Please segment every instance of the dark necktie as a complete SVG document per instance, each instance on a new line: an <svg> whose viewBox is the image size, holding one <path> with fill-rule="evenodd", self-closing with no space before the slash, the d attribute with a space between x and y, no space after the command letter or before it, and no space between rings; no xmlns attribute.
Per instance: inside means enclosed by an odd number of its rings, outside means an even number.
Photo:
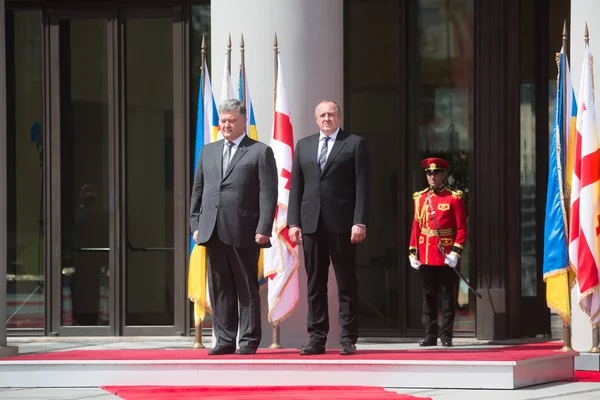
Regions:
<svg viewBox="0 0 600 400"><path fill-rule="evenodd" d="M321 172L322 172L325 166L327 158L328 146L328 142L330 138L329 136L325 136L322 140L323 140L323 144L320 152L318 161L320 168Z"/></svg>
<svg viewBox="0 0 600 400"><path fill-rule="evenodd" d="M229 142L226 142L227 149L226 147L225 153L223 157L223 172L222 170L223 176L224 176L227 170L231 157L231 151L234 144L234 142L227 141Z"/></svg>

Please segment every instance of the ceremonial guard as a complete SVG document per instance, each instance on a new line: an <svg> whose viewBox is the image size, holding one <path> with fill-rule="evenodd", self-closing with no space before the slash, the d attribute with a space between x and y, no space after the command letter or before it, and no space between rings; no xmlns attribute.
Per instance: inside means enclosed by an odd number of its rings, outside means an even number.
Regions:
<svg viewBox="0 0 600 400"><path fill-rule="evenodd" d="M420 162L426 173L429 187L419 192L414 193L414 219L410 238L409 257L411 266L419 271L421 288L423 296L422 321L426 331L425 339L420 342L420 346L436 346L438 336L443 346L452 347L453 329L455 314L455 303L457 275L453 269L457 267L467 236L467 222L463 194L460 190L454 191L445 186L446 175L449 167L448 162L439 158L428 158ZM438 329L438 290L440 294L442 315L442 325Z"/></svg>

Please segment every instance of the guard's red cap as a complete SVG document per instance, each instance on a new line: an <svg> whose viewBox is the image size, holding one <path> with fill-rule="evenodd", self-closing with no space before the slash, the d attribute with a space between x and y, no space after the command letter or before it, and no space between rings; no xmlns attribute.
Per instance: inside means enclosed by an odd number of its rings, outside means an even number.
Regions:
<svg viewBox="0 0 600 400"><path fill-rule="evenodd" d="M449 166L448 162L440 158L425 158L421 163L422 167L427 171L440 170L448 170Z"/></svg>

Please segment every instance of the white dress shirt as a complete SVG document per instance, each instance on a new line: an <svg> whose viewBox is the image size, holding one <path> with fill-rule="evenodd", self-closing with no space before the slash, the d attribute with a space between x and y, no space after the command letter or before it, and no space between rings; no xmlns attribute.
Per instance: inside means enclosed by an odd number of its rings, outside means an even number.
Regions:
<svg viewBox="0 0 600 400"><path fill-rule="evenodd" d="M330 140L328 141L327 146L327 156L326 161L331 151L334 143L337 137L339 131L339 127L333 134L329 135ZM320 132L318 149L316 157L317 161L317 165L319 161L319 157L322 148L325 143L325 142L324 138L328 135L326 135L322 132Z"/></svg>
<svg viewBox="0 0 600 400"><path fill-rule="evenodd" d="M233 146L231 146L230 155L230 159L228 164L230 163L233 158L236 151L239 146L239 145L246 135L245 133L233 141ZM227 152L228 146L227 144L228 140L224 139L223 154L224 157L226 152Z"/></svg>

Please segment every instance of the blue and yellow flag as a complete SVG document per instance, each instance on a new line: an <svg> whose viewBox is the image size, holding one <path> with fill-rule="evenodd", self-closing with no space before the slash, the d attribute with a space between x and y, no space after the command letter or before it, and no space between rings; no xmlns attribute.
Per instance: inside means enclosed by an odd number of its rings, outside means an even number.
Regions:
<svg viewBox="0 0 600 400"><path fill-rule="evenodd" d="M255 121L253 105L250 97L246 73L244 65L241 64L239 78L239 98L245 105L247 114L246 133L250 138L259 141L258 136L256 123ZM264 277L264 257L263 252L261 249L258 265L258 277L260 286L264 285L266 281Z"/></svg>
<svg viewBox="0 0 600 400"><path fill-rule="evenodd" d="M567 199L567 182L565 177L570 175L569 167L567 154L572 152L573 148L569 146L571 131L571 115L576 106L568 72L568 61L562 49L558 59L558 70L556 103L552 133L550 139L550 147L544 237L543 278L546 284L546 297L548 307L560 315L565 324L570 324L570 299L569 294L571 286L574 281L574 275L569 263L568 244L568 213L569 203ZM568 98L565 103L565 90Z"/></svg>
<svg viewBox="0 0 600 400"><path fill-rule="evenodd" d="M201 150L204 144L213 142L217 140L218 132L218 114L212 90L208 68L205 59L200 80L198 99L198 107L195 140L194 173L196 172ZM207 309L210 313L210 304L207 287L207 261L206 248L195 244L192 236L190 246L191 251L188 278L188 297L194 304L194 316L195 326L201 325L206 315Z"/></svg>

